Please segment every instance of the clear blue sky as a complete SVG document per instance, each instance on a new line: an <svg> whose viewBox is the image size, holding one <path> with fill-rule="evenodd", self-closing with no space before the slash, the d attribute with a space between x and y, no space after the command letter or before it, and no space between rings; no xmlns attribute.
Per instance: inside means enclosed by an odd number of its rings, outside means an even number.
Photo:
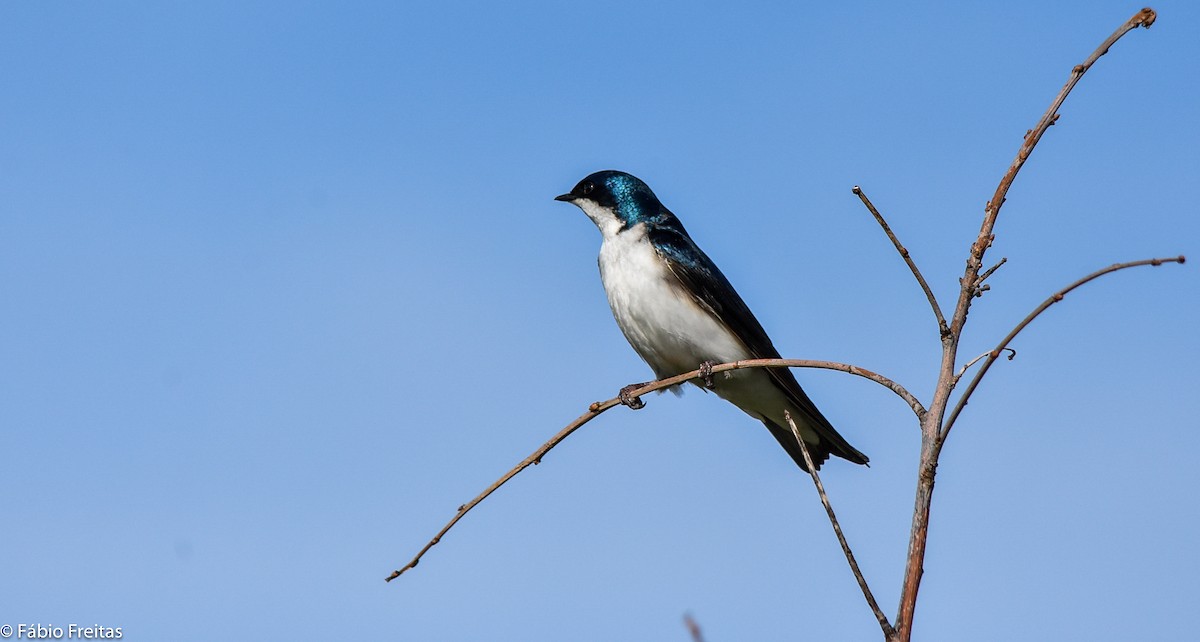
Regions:
<svg viewBox="0 0 1200 642"><path fill-rule="evenodd" d="M592 170L618 168L645 178L738 288L786 356L851 362L889 375L928 400L940 348L925 298L850 189L859 183L884 211L948 306L985 203L1027 131L1076 65L1140 5L1106 0L1053 3L588 3L3 3L0 29L0 623L121 625L126 639L687 640L681 617L691 611L711 641L876 639L878 635L809 483L761 426L711 395L655 396L640 413L618 408L594 422L471 514L410 575L383 583L467 500L596 400L650 374L615 328L595 268L600 235L577 209L551 200ZM967 410L943 457L917 626L921 640L1185 639L1192 636L1200 576L1200 407L1197 372L1200 280L1191 264L1120 272L1070 295L1017 340L1018 359L997 364ZM1200 260L1195 190L1200 161L1200 6L1168 0L1154 28L1129 34L1083 80L1010 193L991 258L1009 257L971 317L962 357L982 353L1050 292L1111 262L1182 253ZM836 372L798 372L811 397L873 465L829 464L824 478L864 570L889 614L895 610L909 525L918 438L910 410L882 387Z"/></svg>

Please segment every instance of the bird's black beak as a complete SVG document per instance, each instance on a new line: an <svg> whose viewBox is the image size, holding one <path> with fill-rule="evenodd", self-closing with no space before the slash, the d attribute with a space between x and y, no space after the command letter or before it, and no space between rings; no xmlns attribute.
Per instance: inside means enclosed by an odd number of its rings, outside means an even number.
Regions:
<svg viewBox="0 0 1200 642"><path fill-rule="evenodd" d="M570 202L574 201L577 197L571 193L567 193L554 197L554 200L559 201Z"/></svg>

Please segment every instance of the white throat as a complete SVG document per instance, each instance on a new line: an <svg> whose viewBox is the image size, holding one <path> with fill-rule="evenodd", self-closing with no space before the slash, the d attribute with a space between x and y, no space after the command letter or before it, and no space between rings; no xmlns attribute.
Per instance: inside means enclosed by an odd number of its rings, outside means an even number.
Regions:
<svg viewBox="0 0 1200 642"><path fill-rule="evenodd" d="M600 230L605 241L612 239L622 230L624 224L614 211L600 205L593 200L586 198L581 198L573 201L596 225Z"/></svg>

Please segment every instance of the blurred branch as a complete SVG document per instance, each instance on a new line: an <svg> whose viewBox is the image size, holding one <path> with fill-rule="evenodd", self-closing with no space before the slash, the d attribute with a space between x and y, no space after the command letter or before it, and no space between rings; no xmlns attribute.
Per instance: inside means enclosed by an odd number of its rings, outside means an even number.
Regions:
<svg viewBox="0 0 1200 642"><path fill-rule="evenodd" d="M546 454L579 428L609 409L623 403L623 397L635 400L646 394L717 373L737 369L771 367L795 367L825 369L840 371L866 378L889 389L906 401L920 419L926 411L920 402L902 386L884 376L854 365L825 361L794 359L756 359L714 365L706 364L701 368L669 378L645 384L632 390L623 389L620 396L591 404L586 412L562 429L558 433L469 502L460 506L455 515L414 557L407 565L394 571L385 579L389 582L418 565L422 557L473 508L527 467L538 464Z"/></svg>
<svg viewBox="0 0 1200 642"><path fill-rule="evenodd" d="M1124 269L1141 266L1157 266L1167 263L1185 264L1186 257L1182 256L1164 258L1155 258L1114 264L1085 276L1051 295L1028 315L992 350L984 355L985 360L969 384L943 426L939 441L943 442L983 377L1004 350L1011 350L1007 345L1038 316L1054 304L1063 300L1066 294L1083 285L1104 275Z"/></svg>
<svg viewBox="0 0 1200 642"><path fill-rule="evenodd" d="M852 188L853 193L857 195L873 216L891 241L910 269L928 299L938 324L940 336L945 337L950 330L935 296L930 287L915 263L906 247L902 245L881 214L858 185Z"/></svg>
<svg viewBox="0 0 1200 642"><path fill-rule="evenodd" d="M807 468L813 481L845 556L869 606L877 619L886 639L892 639L895 635L895 631L875 599L845 537L829 500L807 446L791 416L789 411L785 410L785 418L799 444Z"/></svg>
<svg viewBox="0 0 1200 642"><path fill-rule="evenodd" d="M693 642L705 642L700 627L690 613L686 613L684 616L684 623L689 632L691 638Z"/></svg>

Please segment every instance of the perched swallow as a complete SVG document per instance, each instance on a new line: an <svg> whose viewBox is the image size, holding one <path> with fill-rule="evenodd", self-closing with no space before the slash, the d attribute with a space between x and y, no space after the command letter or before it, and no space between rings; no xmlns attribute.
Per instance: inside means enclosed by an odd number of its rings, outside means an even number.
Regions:
<svg viewBox="0 0 1200 642"><path fill-rule="evenodd" d="M748 359L780 358L765 330L720 270L690 237L676 216L666 208L644 182L626 173L609 170L591 174L556 200L574 203L598 226L603 238L598 260L602 280L613 315L630 344L660 380L709 365ZM819 411L787 368L757 368L726 371L713 377L713 392L762 422L802 470L807 470L799 445L785 419L785 410L790 412L817 468L832 454L858 464L866 464L869 458L851 446Z"/></svg>

